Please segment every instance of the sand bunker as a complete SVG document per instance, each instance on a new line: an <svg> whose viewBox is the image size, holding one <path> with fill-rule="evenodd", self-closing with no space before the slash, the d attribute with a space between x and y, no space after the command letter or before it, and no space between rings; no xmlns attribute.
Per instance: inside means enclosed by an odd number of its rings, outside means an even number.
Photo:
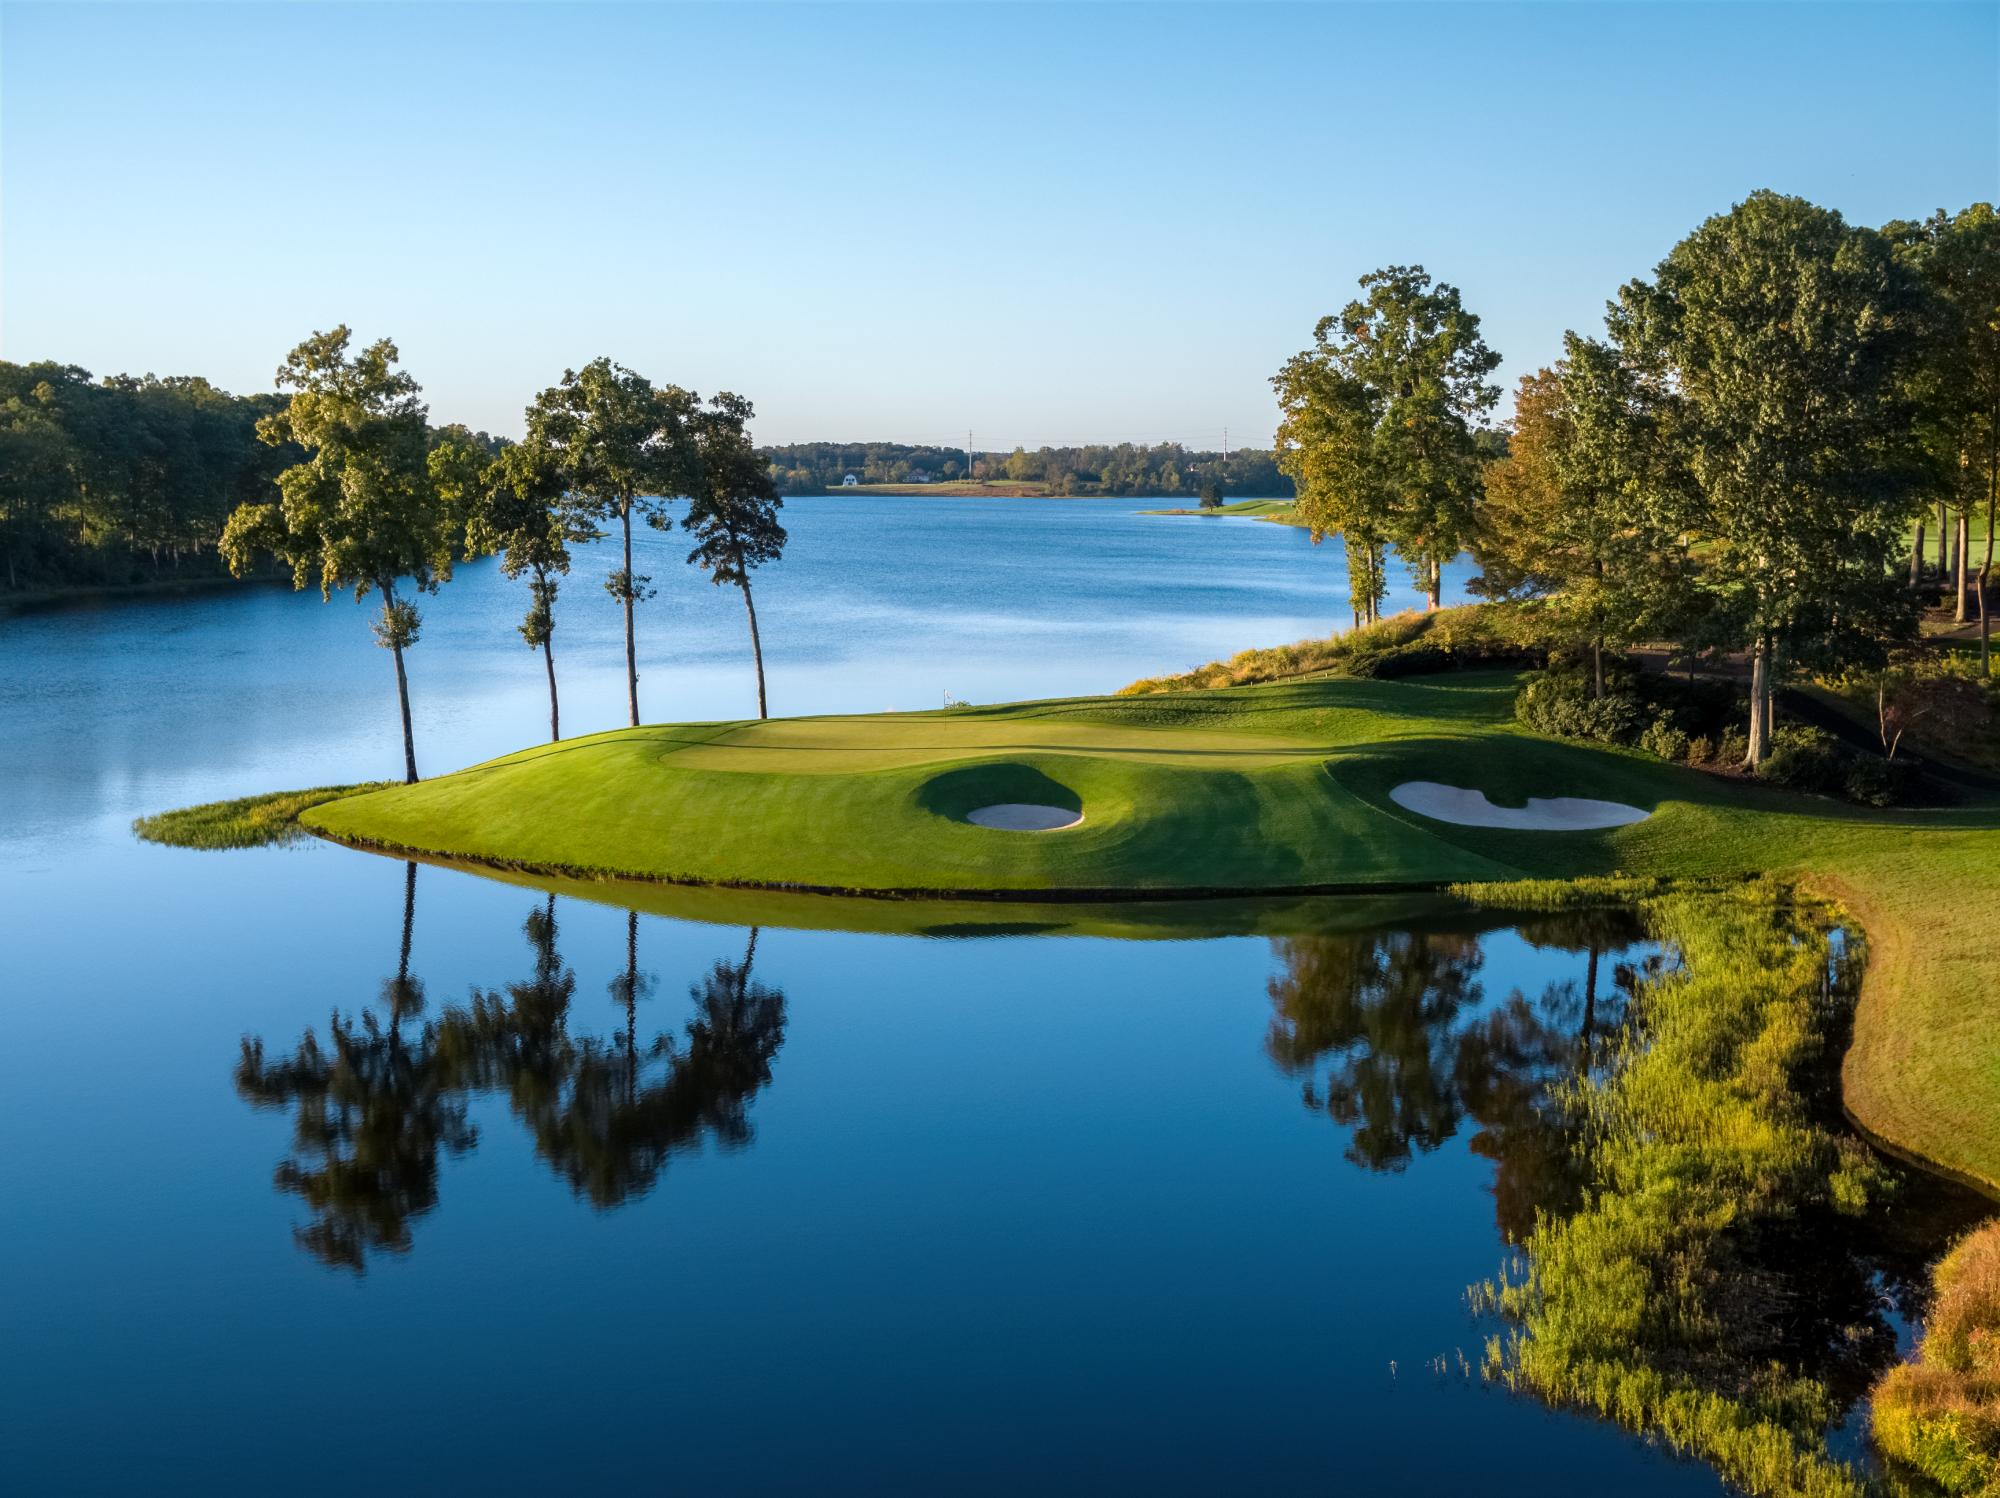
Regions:
<svg viewBox="0 0 2000 1498"><path fill-rule="evenodd" d="M1393 802L1422 816L1456 825L1523 830L1589 830L1628 825L1647 819L1649 811L1622 803L1575 797L1529 798L1523 808L1495 807L1482 791L1414 780L1398 785L1388 793Z"/></svg>
<svg viewBox="0 0 2000 1498"><path fill-rule="evenodd" d="M1002 803L976 809L966 814L967 821L978 826L1000 830L1033 831L1055 830L1076 825L1084 819L1081 811L1056 806L1026 803Z"/></svg>

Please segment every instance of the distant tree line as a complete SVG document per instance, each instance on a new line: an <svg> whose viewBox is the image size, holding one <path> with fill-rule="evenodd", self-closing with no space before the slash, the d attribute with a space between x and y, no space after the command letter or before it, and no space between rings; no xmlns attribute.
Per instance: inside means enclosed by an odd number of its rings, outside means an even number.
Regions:
<svg viewBox="0 0 2000 1498"><path fill-rule="evenodd" d="M818 442L759 448L781 493L816 494L840 486L850 473L863 484L895 484L973 480L1045 484L1051 494L1196 498L1208 486L1233 497L1290 497L1293 481L1280 470L1272 451L1246 448L1223 453L1190 449L1178 443L1042 447L1032 451L1018 446L1008 453L972 451L968 468L967 449L890 443L853 444Z"/></svg>

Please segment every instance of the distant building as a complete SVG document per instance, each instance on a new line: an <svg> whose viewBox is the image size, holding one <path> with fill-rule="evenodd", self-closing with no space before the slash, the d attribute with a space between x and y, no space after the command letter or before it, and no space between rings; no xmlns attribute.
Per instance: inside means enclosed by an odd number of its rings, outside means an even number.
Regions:
<svg viewBox="0 0 2000 1498"><path fill-rule="evenodd" d="M841 487L855 487L859 485L859 478L852 472L845 474L841 482Z"/></svg>
<svg viewBox="0 0 2000 1498"><path fill-rule="evenodd" d="M910 469L908 477L911 483L928 484L933 480L929 471L921 467Z"/></svg>

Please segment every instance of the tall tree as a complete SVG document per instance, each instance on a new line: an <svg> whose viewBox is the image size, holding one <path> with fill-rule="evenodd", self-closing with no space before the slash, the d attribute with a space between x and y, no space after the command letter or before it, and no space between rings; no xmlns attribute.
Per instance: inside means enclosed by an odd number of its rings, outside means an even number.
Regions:
<svg viewBox="0 0 2000 1498"><path fill-rule="evenodd" d="M1710 218L1673 249L1648 281L1628 283L1609 312L1609 329L1625 360L1651 377L1674 462L1683 465L1704 545L1699 580L1714 620L1727 621L1732 642L1749 651L1752 665L1751 726L1746 764L1757 765L1769 751L1776 680L1794 662L1829 668L1865 662L1905 621L1908 596L1890 577L1924 470L1902 388L1923 299L1920 285L1881 236L1801 199L1761 190L1727 213Z"/></svg>
<svg viewBox="0 0 2000 1498"><path fill-rule="evenodd" d="M1316 328L1316 347L1292 357L1274 378L1282 414L1276 437L1277 463L1296 486L1295 517L1305 523L1316 546L1329 534L1341 537L1347 560L1351 603L1356 625L1375 623L1386 596L1385 548L1392 502L1377 459L1375 439L1380 417L1380 398L1365 382L1348 372L1328 350L1326 336L1330 318Z"/></svg>
<svg viewBox="0 0 2000 1498"><path fill-rule="evenodd" d="M1947 527L1953 536L1953 558L1948 569L1940 550L1940 579L1949 578L1956 620L1963 621L1975 610L1981 629L1982 673L1990 674L1989 598L1997 503L2000 499L2000 217L1989 203L1976 203L1953 216L1940 210L1922 223L1894 222L1882 231L1932 291L1932 304L1911 380L1922 435L1932 461L1932 493L1938 505L1941 549ZM1984 526L1983 540L1974 529L1975 521ZM1921 519L1915 551L1921 553Z"/></svg>
<svg viewBox="0 0 2000 1498"><path fill-rule="evenodd" d="M1480 589L1494 596L1544 594L1561 631L1591 655L1595 696L1605 695L1605 651L1626 646L1662 617L1676 592L1686 553L1678 544L1679 506L1662 470L1653 411L1637 373L1605 345L1569 333L1559 365L1522 377L1508 453L1488 465L1474 554L1486 570Z"/></svg>
<svg viewBox="0 0 2000 1498"><path fill-rule="evenodd" d="M570 495L585 512L620 524L623 551L621 566L607 579L606 588L620 603L624 623L630 724L639 725L634 606L652 593L649 577L633 572L632 521L635 511L660 531L672 527L665 504L688 488L690 457L687 428L697 397L673 385L656 387L642 376L601 356L579 370L566 370L560 383L541 392L527 411L528 443L553 455Z"/></svg>
<svg viewBox="0 0 2000 1498"><path fill-rule="evenodd" d="M1375 523L1423 579L1431 609L1442 603L1442 569L1471 539L1481 474L1474 423L1497 403L1499 388L1486 381L1501 359L1481 337L1479 318L1465 308L1457 288L1433 281L1421 266L1392 266L1366 274L1359 282L1365 295L1315 326L1314 346L1287 364L1275 380L1288 424L1297 402L1319 395L1347 407L1343 424L1364 409L1371 417L1365 464L1372 481L1346 487L1380 513ZM1318 384L1304 377L1315 365L1335 378Z"/></svg>
<svg viewBox="0 0 2000 1498"><path fill-rule="evenodd" d="M780 559L788 536L776 515L782 504L766 465L750 442L746 424L754 414L750 401L724 393L713 398L691 423L697 460L696 478L684 527L696 542L687 560L708 570L713 585L732 583L740 588L746 608L756 676L759 719L768 717L767 691L759 630L749 576L756 567Z"/></svg>
<svg viewBox="0 0 2000 1498"><path fill-rule="evenodd" d="M381 597L381 614L373 626L378 643L393 653L408 783L418 779L403 651L417 640L422 619L415 602L397 597L398 581L407 578L417 593L433 592L451 576L455 518L428 471L426 409L414 378L397 367L397 347L385 338L349 357L350 330L344 325L301 342L278 372L277 383L294 391L285 408L258 421L257 436L274 447L295 442L306 456L276 476L280 501L241 504L229 517L219 544L233 574L243 575L261 552L271 552L291 567L296 589L317 581L324 598L350 588L358 601L373 588Z"/></svg>
<svg viewBox="0 0 2000 1498"><path fill-rule="evenodd" d="M569 504L561 472L550 452L532 443L505 445L497 456L487 461L474 444L454 438L440 443L430 454L431 473L442 491L466 519L465 544L469 556L499 554L502 574L510 578L529 577L530 603L518 631L528 647L543 653L549 694L551 741L560 741L560 711L552 645L559 581L570 569L570 546L598 539L601 534L586 516Z"/></svg>

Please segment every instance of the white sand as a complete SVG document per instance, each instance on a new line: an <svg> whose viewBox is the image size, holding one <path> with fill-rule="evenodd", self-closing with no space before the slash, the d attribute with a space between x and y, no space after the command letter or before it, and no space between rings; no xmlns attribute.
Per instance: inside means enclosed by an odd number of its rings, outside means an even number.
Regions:
<svg viewBox="0 0 2000 1498"><path fill-rule="evenodd" d="M966 814L966 820L975 825L999 830L1032 831L1056 830L1079 824L1083 819L1083 812L1060 807L1027 803L1003 803L976 809Z"/></svg>
<svg viewBox="0 0 2000 1498"><path fill-rule="evenodd" d="M1423 781L1401 783L1390 791L1390 798L1398 805L1429 818L1457 825L1525 830L1587 830L1629 825L1649 818L1649 811L1622 803L1575 797L1529 798L1523 808L1495 807L1482 791Z"/></svg>

